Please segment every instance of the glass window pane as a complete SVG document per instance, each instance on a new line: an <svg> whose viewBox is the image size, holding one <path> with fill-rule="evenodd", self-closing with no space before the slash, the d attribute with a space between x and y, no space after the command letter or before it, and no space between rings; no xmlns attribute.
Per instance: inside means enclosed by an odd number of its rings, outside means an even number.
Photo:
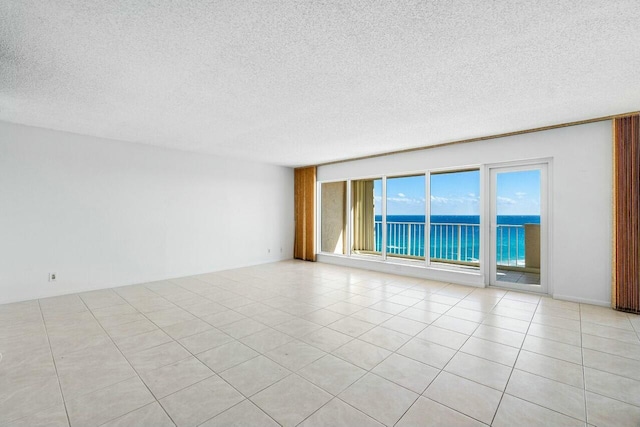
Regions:
<svg viewBox="0 0 640 427"><path fill-rule="evenodd" d="M425 179L424 175L391 178L387 179L386 213L387 217L387 256L409 258L424 259L425 217L426 200L425 195Z"/></svg>
<svg viewBox="0 0 640 427"><path fill-rule="evenodd" d="M433 262L441 262L472 266L479 266L480 250L480 206L479 202L480 186L480 170L472 170L432 174L430 180L430 188L431 192L430 201L430 234L430 257Z"/></svg>

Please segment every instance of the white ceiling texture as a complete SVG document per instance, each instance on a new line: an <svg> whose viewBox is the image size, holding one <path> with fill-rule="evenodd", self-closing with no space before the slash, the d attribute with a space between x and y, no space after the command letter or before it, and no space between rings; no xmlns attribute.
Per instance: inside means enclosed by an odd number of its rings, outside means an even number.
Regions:
<svg viewBox="0 0 640 427"><path fill-rule="evenodd" d="M126 141L291 166L315 164L640 110L640 4L638 0L443 0L431 1L297 0L1 0L0 5L0 120Z"/></svg>

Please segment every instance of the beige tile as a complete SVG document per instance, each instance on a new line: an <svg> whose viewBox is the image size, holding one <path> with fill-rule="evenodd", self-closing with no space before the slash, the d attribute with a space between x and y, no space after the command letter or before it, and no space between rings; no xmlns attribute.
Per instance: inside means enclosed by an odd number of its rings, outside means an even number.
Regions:
<svg viewBox="0 0 640 427"><path fill-rule="evenodd" d="M65 400L72 399L81 395L86 394L135 376L135 372L127 361L112 343L95 346L59 357L56 361L56 365L60 382Z"/></svg>
<svg viewBox="0 0 640 427"><path fill-rule="evenodd" d="M605 372L590 368L584 368L584 372L586 385L586 390L631 404L636 406L640 406L640 381Z"/></svg>
<svg viewBox="0 0 640 427"><path fill-rule="evenodd" d="M126 305L128 306L116 306L119 307L128 307L136 312L127 314L115 315L106 317L98 318L99 323L104 327L108 328L113 326L125 324L143 320L147 319L143 314L139 313L133 307Z"/></svg>
<svg viewBox="0 0 640 427"><path fill-rule="evenodd" d="M173 427L175 425L157 401L152 403L106 423L101 426L104 427L127 427L131 426L150 427Z"/></svg>
<svg viewBox="0 0 640 427"><path fill-rule="evenodd" d="M168 396L159 401L161 404L178 427L189 426L197 426L221 413L240 402L245 398L218 376L214 376Z"/></svg>
<svg viewBox="0 0 640 427"><path fill-rule="evenodd" d="M43 411L49 408L60 405L63 401L58 382L55 372L40 376L31 376L15 375L10 377L4 373L0 378L0 424L8 423Z"/></svg>
<svg viewBox="0 0 640 427"><path fill-rule="evenodd" d="M590 392L586 392L588 423L597 426L636 427L640 425L640 408Z"/></svg>
<svg viewBox="0 0 640 427"><path fill-rule="evenodd" d="M426 300L439 303L448 305L453 306L460 302L463 298L458 298L441 294L442 290L438 290L437 292L426 296L425 299ZM418 307L422 303L419 303L414 306Z"/></svg>
<svg viewBox="0 0 640 427"><path fill-rule="evenodd" d="M584 422L559 413L512 396L505 394L503 397L492 425L496 427L509 427L519 425L530 427L545 427L549 426L566 427L584 427Z"/></svg>
<svg viewBox="0 0 640 427"><path fill-rule="evenodd" d="M378 325L394 316L391 314L387 313L377 310L366 308L352 315L351 317L370 323Z"/></svg>
<svg viewBox="0 0 640 427"><path fill-rule="evenodd" d="M236 322L221 326L218 328L227 334L237 339L250 335L267 328L267 326L255 320L249 318L245 318Z"/></svg>
<svg viewBox="0 0 640 427"><path fill-rule="evenodd" d="M163 298L159 297L145 297L141 298L135 299L130 299L127 301L139 311L145 314L157 311L167 310L176 307L175 305Z"/></svg>
<svg viewBox="0 0 640 427"><path fill-rule="evenodd" d="M581 320L584 322L594 323L614 328L625 329L631 331L634 330L629 319L625 313L617 312L609 308L598 307L581 305Z"/></svg>
<svg viewBox="0 0 640 427"><path fill-rule="evenodd" d="M20 427L69 427L69 423L65 406L60 399L60 402L54 406L20 419L12 421L8 424L2 424L3 426Z"/></svg>
<svg viewBox="0 0 640 427"><path fill-rule="evenodd" d="M532 322L549 326L564 329L580 332L581 328L581 324L578 319L574 320L563 317L554 316L549 314L537 313L533 316Z"/></svg>
<svg viewBox="0 0 640 427"><path fill-rule="evenodd" d="M347 335L328 328L322 328L301 337L300 339L305 342L316 347L328 352L330 352L353 340L353 337Z"/></svg>
<svg viewBox="0 0 640 427"><path fill-rule="evenodd" d="M325 309L331 311L347 316L352 314L363 309L363 307L359 305L341 301L327 306L326 305Z"/></svg>
<svg viewBox="0 0 640 427"><path fill-rule="evenodd" d="M201 302L197 304L190 305L183 308L195 316L200 317L204 317L214 315L212 314L223 313L229 309L215 302L211 301L207 301L203 302L201 297L197 299Z"/></svg>
<svg viewBox="0 0 640 427"><path fill-rule="evenodd" d="M108 421L144 406L154 401L154 398L139 378L135 377L109 386L85 395L72 399L66 399L66 405L71 425L86 426L98 426Z"/></svg>
<svg viewBox="0 0 640 427"><path fill-rule="evenodd" d="M388 301L381 301L377 303L370 306L369 308L375 310L383 312L392 315L396 315L405 310L408 306L393 303Z"/></svg>
<svg viewBox="0 0 640 427"><path fill-rule="evenodd" d="M222 345L198 354L197 357L210 368L215 372L218 373L258 356L257 352L236 340L227 344Z"/></svg>
<svg viewBox="0 0 640 427"><path fill-rule="evenodd" d="M414 308L438 314L443 314L453 307L454 304L445 304L432 300L424 300L417 304L412 307Z"/></svg>
<svg viewBox="0 0 640 427"><path fill-rule="evenodd" d="M237 307L233 310L246 316L251 317L263 313L270 311L273 308L261 303L256 302Z"/></svg>
<svg viewBox="0 0 640 427"><path fill-rule="evenodd" d="M402 333L388 329L382 326L377 326L359 337L361 340L381 347L391 351L395 351L411 339L411 335L406 335Z"/></svg>
<svg viewBox="0 0 640 427"><path fill-rule="evenodd" d="M430 324L441 316L441 314L431 312L412 307L411 307L398 314L397 316L410 319L416 321L427 324Z"/></svg>
<svg viewBox="0 0 640 427"><path fill-rule="evenodd" d="M483 324L516 332L521 333L526 333L529 327L530 322L497 315L491 314L485 317Z"/></svg>
<svg viewBox="0 0 640 427"><path fill-rule="evenodd" d="M322 309L307 314L301 317L304 319L323 326L327 326L327 325L345 317L345 316L337 312L324 309Z"/></svg>
<svg viewBox="0 0 640 427"><path fill-rule="evenodd" d="M212 329L211 325L205 322L200 319L192 319L165 327L162 329L170 336L176 340L197 334Z"/></svg>
<svg viewBox="0 0 640 427"><path fill-rule="evenodd" d="M528 310L524 310L517 308L513 308L504 306L503 300L495 306L491 313L497 315L514 319L519 320L530 322L534 314L533 311Z"/></svg>
<svg viewBox="0 0 640 427"><path fill-rule="evenodd" d="M465 308L460 306L459 304L447 311L446 315L449 316L478 323L483 322L487 315L480 311Z"/></svg>
<svg viewBox="0 0 640 427"><path fill-rule="evenodd" d="M293 320L297 318L292 315L279 310L271 309L270 311L251 316L253 319L272 327Z"/></svg>
<svg viewBox="0 0 640 427"><path fill-rule="evenodd" d="M294 338L281 332L271 328L268 328L248 336L241 339L242 342L260 353L264 353L279 347L289 342L294 340Z"/></svg>
<svg viewBox="0 0 640 427"><path fill-rule="evenodd" d="M517 348L521 347L525 337L524 334L504 329L486 325L480 325L473 334L474 337L480 338Z"/></svg>
<svg viewBox="0 0 640 427"><path fill-rule="evenodd" d="M187 358L192 355L179 344L173 341L171 342L147 349L127 356L130 364L139 372L152 370Z"/></svg>
<svg viewBox="0 0 640 427"><path fill-rule="evenodd" d="M294 319L274 326L274 328L284 333L294 337L299 338L321 328L321 326L317 324L303 319L296 318Z"/></svg>
<svg viewBox="0 0 640 427"><path fill-rule="evenodd" d="M583 349L583 354L584 366L619 375L625 377L640 381L640 361L626 358L596 351L588 349Z"/></svg>
<svg viewBox="0 0 640 427"><path fill-rule="evenodd" d="M486 425L463 414L424 397L420 397L404 415L396 425L396 427L438 427L442 426L453 427L481 427Z"/></svg>
<svg viewBox="0 0 640 427"><path fill-rule="evenodd" d="M409 296L397 294L387 298L385 300L396 304L404 305L408 307L415 305L415 304L421 302L422 298L409 297Z"/></svg>
<svg viewBox="0 0 640 427"><path fill-rule="evenodd" d="M366 375L339 395L339 398L359 410L369 415L385 425L394 425L414 402L418 398L418 394L401 387L394 383L371 373Z"/></svg>
<svg viewBox="0 0 640 427"><path fill-rule="evenodd" d="M165 344L173 341L172 338L163 331L159 329L155 329L155 330L138 335L114 340L119 349L126 355L132 354L147 349L163 344Z"/></svg>
<svg viewBox="0 0 640 427"><path fill-rule="evenodd" d="M264 354L279 364L294 372L322 357L327 353L299 340L294 340L272 350Z"/></svg>
<svg viewBox="0 0 640 427"><path fill-rule="evenodd" d="M111 325L103 325L107 333L115 340L123 338L137 335L152 331L158 329L156 325L147 319L123 324Z"/></svg>
<svg viewBox="0 0 640 427"><path fill-rule="evenodd" d="M7 323L0 325L0 339L5 339L18 336L41 334L43 335L46 334L44 322L41 319L36 321L31 322L19 323Z"/></svg>
<svg viewBox="0 0 640 427"><path fill-rule="evenodd" d="M63 355L92 347L102 345L108 345L112 343L111 338L105 333L102 331L95 335L85 336L80 335L54 339L50 338L51 349L56 358L56 359Z"/></svg>
<svg viewBox="0 0 640 427"><path fill-rule="evenodd" d="M319 427L342 426L375 427L382 427L383 425L349 405L338 399L333 399L298 426L303 427Z"/></svg>
<svg viewBox="0 0 640 427"><path fill-rule="evenodd" d="M560 342L571 345L577 346L581 346L581 339L580 332L568 330L540 324L533 323L529 326L528 335L535 336L546 339Z"/></svg>
<svg viewBox="0 0 640 427"><path fill-rule="evenodd" d="M457 350L469 339L468 335L431 325L416 336L418 338Z"/></svg>
<svg viewBox="0 0 640 427"><path fill-rule="evenodd" d="M470 295L458 303L456 307L472 310L478 311L486 314L491 312L491 311L499 301L501 299L488 296L476 296L473 294Z"/></svg>
<svg viewBox="0 0 640 427"><path fill-rule="evenodd" d="M470 337L460 349L459 351L509 366L513 367L520 351L516 348L493 342L474 337Z"/></svg>
<svg viewBox="0 0 640 427"><path fill-rule="evenodd" d="M217 416L202 424L200 427L252 427L256 426L267 427L278 427L278 424L249 400L245 400Z"/></svg>
<svg viewBox="0 0 640 427"><path fill-rule="evenodd" d="M585 420L584 393L583 389L576 388L568 385L522 371L515 369L509 381L506 392L512 395L547 408L584 421Z"/></svg>
<svg viewBox="0 0 640 427"><path fill-rule="evenodd" d="M460 319L446 315L443 315L431 324L434 326L454 331L463 334L470 335L477 329L480 324L478 323Z"/></svg>
<svg viewBox="0 0 640 427"><path fill-rule="evenodd" d="M487 424L490 424L503 394L496 390L468 380L446 372L441 372L424 393L424 396Z"/></svg>
<svg viewBox="0 0 640 427"><path fill-rule="evenodd" d="M401 333L414 336L426 328L428 325L424 323L417 321L398 316L394 316L394 317L381 324L381 326Z"/></svg>
<svg viewBox="0 0 640 427"><path fill-rule="evenodd" d="M366 370L370 370L391 354L391 352L382 348L354 338L354 340L335 350L331 353Z"/></svg>
<svg viewBox="0 0 640 427"><path fill-rule="evenodd" d="M446 371L503 392L511 373L511 368L507 366L468 354L459 352L451 359L444 369Z"/></svg>
<svg viewBox="0 0 640 427"><path fill-rule="evenodd" d="M607 338L584 334L582 340L582 347L632 359L640 360L640 344L629 343Z"/></svg>
<svg viewBox="0 0 640 427"><path fill-rule="evenodd" d="M427 365L409 358L397 354L393 354L373 369L372 372L382 377L406 388L417 393L422 393L438 374L439 370Z"/></svg>
<svg viewBox="0 0 640 427"><path fill-rule="evenodd" d="M255 395L251 400L261 409L284 427L295 426L321 407L331 399L331 395L322 390L304 379L294 374L280 381L268 388Z"/></svg>
<svg viewBox="0 0 640 427"><path fill-rule="evenodd" d="M582 322L582 333L626 342L634 344L640 344L640 340L635 331L615 328L587 322Z"/></svg>
<svg viewBox="0 0 640 427"><path fill-rule="evenodd" d="M532 336L527 336L523 344L522 349L573 363L580 364L582 363L582 355L581 348L575 346Z"/></svg>
<svg viewBox="0 0 640 427"><path fill-rule="evenodd" d="M140 372L140 377L158 400L202 380L203 380L215 374L209 368L194 357L190 357L177 362L172 363L154 370Z"/></svg>
<svg viewBox="0 0 640 427"><path fill-rule="evenodd" d="M201 319L215 327L219 328L226 325L233 323L246 318L246 317L236 312L231 310L226 311L204 316L201 316Z"/></svg>
<svg viewBox="0 0 640 427"><path fill-rule="evenodd" d="M220 373L221 377L244 395L248 397L266 388L290 374L288 370L264 356L261 355Z"/></svg>
<svg viewBox="0 0 640 427"><path fill-rule="evenodd" d="M446 365L456 352L452 349L430 342L416 338L414 338L397 351L398 354L408 357L436 368L441 369Z"/></svg>
<svg viewBox="0 0 640 427"><path fill-rule="evenodd" d="M541 302L536 310L536 314L541 314L564 318L572 320L580 320L579 304L564 301L549 299L550 302Z"/></svg>
<svg viewBox="0 0 640 427"><path fill-rule="evenodd" d="M575 364L524 350L520 352L515 368L524 371L567 384L580 388L584 388L583 373L583 369L582 365Z"/></svg>
<svg viewBox="0 0 640 427"><path fill-rule="evenodd" d="M342 333L353 337L357 337L361 335L375 327L375 325L361 320L350 317L346 317L328 325L327 327Z"/></svg>
<svg viewBox="0 0 640 427"><path fill-rule="evenodd" d="M215 328L210 329L205 331L179 340L180 344L193 354L198 354L211 349L234 341L234 338Z"/></svg>
<svg viewBox="0 0 640 427"><path fill-rule="evenodd" d="M319 387L332 394L337 395L365 374L365 370L332 355L326 355L320 359L301 369L298 374Z"/></svg>

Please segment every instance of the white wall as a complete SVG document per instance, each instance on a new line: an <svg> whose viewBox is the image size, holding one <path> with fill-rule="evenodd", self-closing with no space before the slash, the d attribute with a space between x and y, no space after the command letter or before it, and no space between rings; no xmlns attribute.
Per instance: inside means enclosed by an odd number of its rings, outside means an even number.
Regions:
<svg viewBox="0 0 640 427"><path fill-rule="evenodd" d="M443 168L496 163L528 159L552 158L550 197L551 201L551 235L550 248L552 255L550 274L551 293L557 298L605 305L610 304L612 220L612 137L610 120L588 124L465 144L460 144L425 150L323 166L318 168L318 181L397 174ZM366 262L319 255L319 260L438 279L467 284L484 285L486 277L474 279L473 275L463 275L402 266L386 266L379 262Z"/></svg>
<svg viewBox="0 0 640 427"><path fill-rule="evenodd" d="M240 161L96 138L0 122L0 303L9 302L195 274L291 258L293 242L293 169ZM59 278L53 283L48 282L48 272L56 272Z"/></svg>

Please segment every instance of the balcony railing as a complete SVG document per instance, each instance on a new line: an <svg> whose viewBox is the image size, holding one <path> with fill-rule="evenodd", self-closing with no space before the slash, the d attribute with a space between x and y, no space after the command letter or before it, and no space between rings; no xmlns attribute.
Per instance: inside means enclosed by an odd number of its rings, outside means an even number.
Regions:
<svg viewBox="0 0 640 427"><path fill-rule="evenodd" d="M480 224L448 223L432 223L430 231L430 255L431 259L445 262L449 261L463 263L478 264L480 251ZM415 222L387 222L387 254L394 256L416 257L425 258L425 223ZM497 264L502 266L525 267L525 234L523 225L497 225ZM382 246L382 221L375 221L375 248L377 252L381 252Z"/></svg>

